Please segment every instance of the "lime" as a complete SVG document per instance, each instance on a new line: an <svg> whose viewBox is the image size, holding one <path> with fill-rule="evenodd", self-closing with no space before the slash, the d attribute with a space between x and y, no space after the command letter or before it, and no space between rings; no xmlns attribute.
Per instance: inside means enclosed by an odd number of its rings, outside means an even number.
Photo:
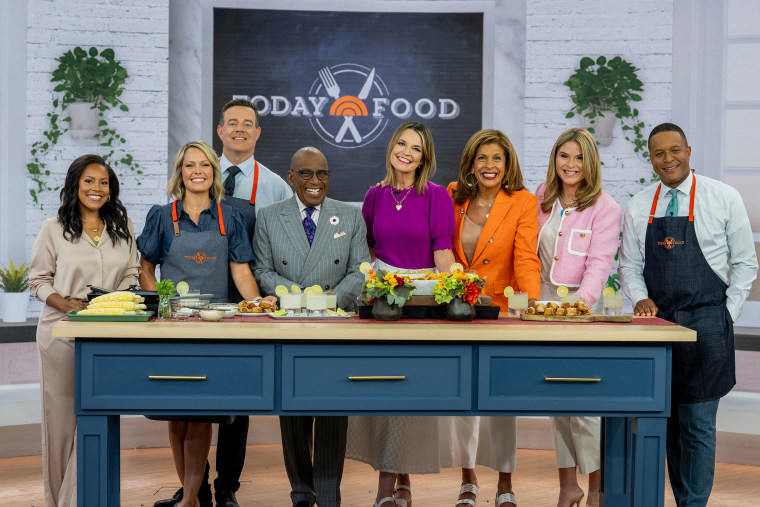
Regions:
<svg viewBox="0 0 760 507"><path fill-rule="evenodd" d="M347 314L348 313L344 310L340 308L338 308L336 314L340 316L346 316Z"/></svg>
<svg viewBox="0 0 760 507"><path fill-rule="evenodd" d="M458 271L464 271L463 266L461 263L456 263L455 261L450 267L450 271L452 274Z"/></svg>
<svg viewBox="0 0 760 507"><path fill-rule="evenodd" d="M359 269L362 274L366 274L372 269L372 265L368 262L362 262L359 267Z"/></svg>
<svg viewBox="0 0 760 507"><path fill-rule="evenodd" d="M314 294L314 290L313 287L307 287L303 289L303 294L306 295L312 295Z"/></svg>
<svg viewBox="0 0 760 507"><path fill-rule="evenodd" d="M569 294L569 290L567 286L563 285L560 285L557 289L557 294L560 298L564 298L565 297Z"/></svg>
<svg viewBox="0 0 760 507"><path fill-rule="evenodd" d="M334 316L338 315L338 312L331 309L327 309L327 314L330 316Z"/></svg>
<svg viewBox="0 0 760 507"><path fill-rule="evenodd" d="M294 284L292 286L291 284L290 292L295 294L296 293L300 293L302 292L299 286L298 286Z"/></svg>
<svg viewBox="0 0 760 507"><path fill-rule="evenodd" d="M175 287L175 289L179 296L186 296L189 291L189 285L188 283L184 281L179 281Z"/></svg>
<svg viewBox="0 0 760 507"><path fill-rule="evenodd" d="M310 287L312 289L311 294L315 295L322 294L323 292L323 290L321 286L317 285L312 285L314 286Z"/></svg>
<svg viewBox="0 0 760 507"><path fill-rule="evenodd" d="M284 316L287 314L287 310L283 309L279 309L281 310L274 311L273 314L273 315L280 316Z"/></svg>
<svg viewBox="0 0 760 507"><path fill-rule="evenodd" d="M514 289L510 286L506 286L504 290L504 296L509 297L513 296L514 294Z"/></svg>
<svg viewBox="0 0 760 507"><path fill-rule="evenodd" d="M278 285L275 289L275 293L278 298L281 298L284 294L288 294L288 288L283 285Z"/></svg>
<svg viewBox="0 0 760 507"><path fill-rule="evenodd" d="M615 287L607 286L603 289L602 294L605 296L609 296L614 295L616 294L616 290L613 288Z"/></svg>

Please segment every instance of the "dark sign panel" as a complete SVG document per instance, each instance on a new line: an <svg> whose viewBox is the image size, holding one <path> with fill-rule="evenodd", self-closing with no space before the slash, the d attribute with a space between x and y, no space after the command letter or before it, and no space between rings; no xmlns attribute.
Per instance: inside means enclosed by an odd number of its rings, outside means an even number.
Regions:
<svg viewBox="0 0 760 507"><path fill-rule="evenodd" d="M329 196L346 201L362 201L367 188L385 177L385 150L394 130L407 119L426 123L434 137L438 169L433 181L444 185L457 178L462 149L471 134L482 127L483 13L383 13L214 9L214 80L213 103L216 122L222 105L238 95L250 98L260 110L262 131L256 149L256 159L281 175L288 171L292 154L302 146L315 146L325 153L331 173ZM221 145L214 128L215 149L221 154Z"/></svg>

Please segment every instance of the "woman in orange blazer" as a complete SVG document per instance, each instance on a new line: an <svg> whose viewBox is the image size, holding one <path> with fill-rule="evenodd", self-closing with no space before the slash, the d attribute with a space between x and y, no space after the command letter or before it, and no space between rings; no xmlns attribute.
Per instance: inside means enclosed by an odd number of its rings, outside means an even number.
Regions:
<svg viewBox="0 0 760 507"><path fill-rule="evenodd" d="M475 133L466 144L462 156L458 181L450 184L448 189L454 203L456 226L453 239L455 257L467 270L474 271L486 281L485 292L503 311L507 311L507 299L503 294L505 286L511 286L516 291L528 292L530 299L538 299L540 294L540 264L536 251L538 231L537 198L524 188L517 155L512 144L506 135L498 130L486 129ZM516 506L510 477L516 465L515 417L451 417L451 424L453 465L462 468L462 485L457 505L474 506L477 493L477 480L474 469L476 463L496 469L499 473L496 507Z"/></svg>

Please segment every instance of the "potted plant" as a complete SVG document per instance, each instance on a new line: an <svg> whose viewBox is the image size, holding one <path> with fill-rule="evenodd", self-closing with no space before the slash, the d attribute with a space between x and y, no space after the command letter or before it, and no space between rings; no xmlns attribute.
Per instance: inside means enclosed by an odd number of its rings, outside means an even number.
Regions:
<svg viewBox="0 0 760 507"><path fill-rule="evenodd" d="M127 71L115 57L114 49L108 48L101 51L92 46L87 51L78 46L55 59L60 64L52 73L51 82L58 83L52 91L61 94L52 101L53 110L46 114L50 122L49 129L43 132L45 139L34 143L31 150L31 160L26 166L36 187L29 190L34 202L38 203L38 194L46 190L58 190L47 185L44 177L49 175L50 171L46 169L45 156L57 143L60 136L69 130L74 139L97 138L104 158L115 170L121 166L127 167L138 174L143 174L132 155L121 151L121 146L127 142L115 129L110 127L104 113L116 107L125 112L130 110L120 99L125 89L124 85L128 75ZM117 149L122 153L114 157Z"/></svg>
<svg viewBox="0 0 760 507"><path fill-rule="evenodd" d="M165 279L160 281L155 281L156 290L159 296L158 315L158 319L167 319L171 318L170 297L174 295L175 291L175 287L171 279Z"/></svg>
<svg viewBox="0 0 760 507"><path fill-rule="evenodd" d="M643 84L637 77L637 68L618 55L609 60L604 56L600 56L595 60L589 57L581 58L579 66L564 84L570 89L573 106L565 118L572 118L577 114L581 116L587 129L593 134L600 145L605 146L612 142L612 132L615 118L621 118L621 127L627 140L633 143L635 152L640 152L644 158L648 157L642 131L645 125L638 118L639 111L632 107L630 103L641 101L642 97L637 92L643 91Z"/></svg>
<svg viewBox="0 0 760 507"><path fill-rule="evenodd" d="M402 307L406 303L415 287L409 277L403 277L391 272L380 270L376 272L369 270L367 279L364 285L364 294L367 301L373 302L372 314L376 320L387 321L399 320L403 313Z"/></svg>
<svg viewBox="0 0 760 507"><path fill-rule="evenodd" d="M2 303L0 305L2 320L6 322L26 322L29 297L25 291L29 288L28 279L29 268L25 263L16 267L11 259L7 268L0 268L0 288L4 290L2 297Z"/></svg>
<svg viewBox="0 0 760 507"><path fill-rule="evenodd" d="M474 273L464 273L461 269L457 269L451 274L439 280L432 292L437 303L447 305L446 311L447 319L455 321L469 321L475 317L475 304L480 301L480 296L484 294L485 282Z"/></svg>

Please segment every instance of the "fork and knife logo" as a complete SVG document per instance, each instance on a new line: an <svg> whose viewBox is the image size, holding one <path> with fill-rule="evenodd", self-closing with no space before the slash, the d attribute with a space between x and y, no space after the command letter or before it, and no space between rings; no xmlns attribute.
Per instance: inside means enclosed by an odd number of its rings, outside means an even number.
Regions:
<svg viewBox="0 0 760 507"><path fill-rule="evenodd" d="M329 112L330 116L342 116L343 120L342 124L334 138L335 143L351 142L345 137L348 133L357 147L378 129L373 129L369 134L361 135L354 122L354 116L369 116L368 108L364 102L371 92L376 76L375 67L366 74L366 78L357 96L344 94L330 67L324 67L317 73L327 95L334 99Z"/></svg>

